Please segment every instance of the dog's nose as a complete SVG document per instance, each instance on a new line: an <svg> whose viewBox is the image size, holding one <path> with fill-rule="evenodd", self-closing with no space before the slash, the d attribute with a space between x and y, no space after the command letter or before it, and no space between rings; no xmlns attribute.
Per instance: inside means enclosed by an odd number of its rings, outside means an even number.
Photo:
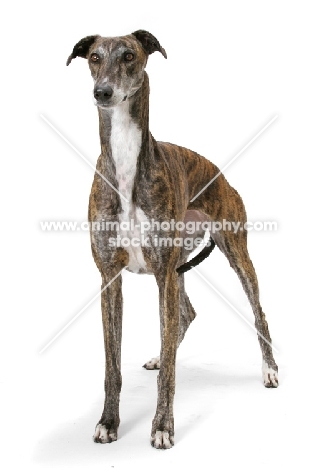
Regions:
<svg viewBox="0 0 312 468"><path fill-rule="evenodd" d="M111 98L113 94L113 90L110 86L106 85L106 86L94 88L94 96L96 100L101 101L106 101Z"/></svg>

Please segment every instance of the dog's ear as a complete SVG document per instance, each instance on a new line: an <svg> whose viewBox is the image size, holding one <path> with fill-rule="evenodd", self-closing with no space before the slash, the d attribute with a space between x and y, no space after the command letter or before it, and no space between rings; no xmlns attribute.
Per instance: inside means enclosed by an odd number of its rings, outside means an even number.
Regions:
<svg viewBox="0 0 312 468"><path fill-rule="evenodd" d="M152 54L153 52L158 51L167 59L167 55L165 50L160 44L156 38L150 33L147 31L143 30L139 30L132 33L137 39L141 44L143 48L148 54Z"/></svg>
<svg viewBox="0 0 312 468"><path fill-rule="evenodd" d="M82 39L75 45L71 54L68 58L66 64L68 66L74 58L79 57L86 58L90 47L95 41L99 36L98 35L94 35L92 36L88 36Z"/></svg>

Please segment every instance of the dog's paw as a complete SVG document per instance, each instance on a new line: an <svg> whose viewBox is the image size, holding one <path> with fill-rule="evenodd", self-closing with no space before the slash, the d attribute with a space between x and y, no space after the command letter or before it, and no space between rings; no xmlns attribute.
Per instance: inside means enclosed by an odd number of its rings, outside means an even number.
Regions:
<svg viewBox="0 0 312 468"><path fill-rule="evenodd" d="M263 380L265 387L270 388L277 388L278 386L278 371L269 366L264 360L263 363L262 368Z"/></svg>
<svg viewBox="0 0 312 468"><path fill-rule="evenodd" d="M117 433L112 431L111 430L106 428L105 425L99 424L98 424L95 429L95 433L94 434L93 439L95 443L100 443L104 444L106 443L110 443L117 440Z"/></svg>
<svg viewBox="0 0 312 468"><path fill-rule="evenodd" d="M160 369L160 358L159 356L155 358L153 358L149 361L144 364L143 367L148 370L151 370Z"/></svg>
<svg viewBox="0 0 312 468"><path fill-rule="evenodd" d="M153 447L157 449L171 449L174 444L174 437L169 435L168 431L163 431L157 430L154 435L152 435L150 440Z"/></svg>

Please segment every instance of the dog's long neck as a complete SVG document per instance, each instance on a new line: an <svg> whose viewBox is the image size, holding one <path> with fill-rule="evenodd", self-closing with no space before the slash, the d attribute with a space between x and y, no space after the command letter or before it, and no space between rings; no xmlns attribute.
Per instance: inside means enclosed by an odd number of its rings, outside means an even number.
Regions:
<svg viewBox="0 0 312 468"><path fill-rule="evenodd" d="M149 131L149 84L147 75L145 72L143 83L141 87L134 95L118 105L112 108L104 109L99 109L101 147L102 151L102 156L106 159L108 164L111 163L115 166L115 171L118 187L116 187L128 201L132 201L134 181L137 176L140 160L152 154L152 137ZM129 204L122 202L122 207L124 211L129 208Z"/></svg>

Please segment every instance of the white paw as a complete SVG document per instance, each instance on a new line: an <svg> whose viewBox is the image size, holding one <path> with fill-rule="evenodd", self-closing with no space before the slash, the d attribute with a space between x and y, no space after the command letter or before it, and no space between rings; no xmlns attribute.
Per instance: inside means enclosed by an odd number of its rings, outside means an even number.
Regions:
<svg viewBox="0 0 312 468"><path fill-rule="evenodd" d="M160 369L160 356L157 356L159 357L153 358L149 361L142 366L148 370Z"/></svg>
<svg viewBox="0 0 312 468"><path fill-rule="evenodd" d="M103 425L99 423L96 427L95 432L93 438L94 442L99 443L105 444L106 443L110 443L117 440L117 434L113 432L112 432Z"/></svg>
<svg viewBox="0 0 312 468"><path fill-rule="evenodd" d="M167 431L156 431L155 436L151 436L151 444L154 448L159 449L171 449L174 444L174 439L172 435L171 437Z"/></svg>
<svg viewBox="0 0 312 468"><path fill-rule="evenodd" d="M265 387L271 388L275 388L278 387L278 372L270 367L268 365L264 360L262 366L263 379Z"/></svg>

